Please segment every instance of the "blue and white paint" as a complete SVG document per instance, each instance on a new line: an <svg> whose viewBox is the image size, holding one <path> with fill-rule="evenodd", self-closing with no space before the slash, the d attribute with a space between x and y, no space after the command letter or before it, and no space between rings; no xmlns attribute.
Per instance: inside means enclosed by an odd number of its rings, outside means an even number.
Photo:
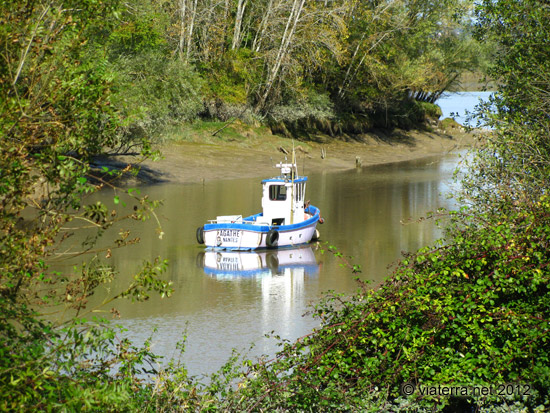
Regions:
<svg viewBox="0 0 550 413"><path fill-rule="evenodd" d="M251 250L265 248L273 248L302 245L318 238L319 234L316 228L318 222L323 222L318 208L310 205L305 200L307 177L298 176L296 163L281 163L276 166L281 169L281 174L276 177L263 180L262 203L262 212L244 218L240 215L220 216L197 229L197 241L204 244L210 248L225 250Z"/></svg>

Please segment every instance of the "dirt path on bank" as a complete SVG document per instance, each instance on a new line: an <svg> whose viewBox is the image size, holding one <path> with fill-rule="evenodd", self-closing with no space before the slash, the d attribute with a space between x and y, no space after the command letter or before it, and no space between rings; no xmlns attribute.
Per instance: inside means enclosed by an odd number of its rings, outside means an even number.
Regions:
<svg viewBox="0 0 550 413"><path fill-rule="evenodd" d="M124 185L137 185L161 183L194 183L215 180L271 176L275 171L271 166L286 158L291 159L292 140L269 134L261 136L245 136L242 140L226 140L203 142L184 141L180 142L170 142L159 147L164 159L154 162L148 161L140 165L140 173L136 176L127 176ZM363 168L371 165L406 161L431 156L444 154L474 145L478 139L477 133L467 133L458 127L446 132L395 131L388 135L383 133L363 135L352 140L327 140L327 143L294 140L300 173L308 174L325 171L336 171L355 168L358 162ZM132 162L131 157L123 156L102 163L124 165Z"/></svg>

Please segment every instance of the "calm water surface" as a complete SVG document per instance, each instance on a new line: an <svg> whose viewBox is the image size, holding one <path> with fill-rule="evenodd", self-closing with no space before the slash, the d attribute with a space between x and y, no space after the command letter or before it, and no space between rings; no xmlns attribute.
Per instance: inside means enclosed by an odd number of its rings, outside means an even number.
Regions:
<svg viewBox="0 0 550 413"><path fill-rule="evenodd" d="M415 222L419 218L441 206L452 209L453 203L444 196L450 191L453 172L459 160L455 154L450 156L366 168L339 173L315 174L309 176L306 198L321 209L326 224L319 226L322 242L297 249L254 253L209 253L196 243L195 235L196 228L219 215L250 215L261 211L261 179L245 179L193 185L161 185L141 189L153 199L164 199L159 214L165 235L160 241L153 221L110 229L102 240L114 239L119 229L128 229L141 238L140 244L114 251L109 261L116 266L121 275L112 283L91 297L97 302L120 291L129 284L143 260L152 260L158 256L169 260L170 265L165 277L173 282L175 293L168 300L153 296L148 302L137 304L121 301L115 305L121 313L119 323L127 329L126 335L136 342L142 342L152 335L153 351L169 358L177 355L176 344L187 331L186 351L183 358L191 375L207 374L217 370L228 360L233 348L245 352L254 344L248 355L274 354L277 349L275 341L264 336L272 331L284 338L292 340L309 333L319 323L310 316L304 314L328 289L345 294L357 290L355 275L330 253L323 253L323 243L328 242L345 255L351 263L361 265L360 278L376 285L390 273L389 266L401 257L402 251L413 251L432 242L441 235L433 221ZM488 93L474 92L447 97L438 101L446 118L452 112L462 115ZM100 195L107 204L112 203L113 195L103 191ZM265 177L274 175L279 171L266 166Z"/></svg>
<svg viewBox="0 0 550 413"><path fill-rule="evenodd" d="M214 372L228 359L233 348L247 351L251 344L256 343L248 355L273 354L276 350L275 341L263 336L271 331L290 340L303 336L318 324L312 317L304 314L326 290L349 293L358 289L353 274L332 254L322 252L323 242L298 249L253 253L207 253L195 240L195 228L218 215L240 214L244 216L261 211L261 179L243 179L192 185L162 185L141 189L153 199L164 199L164 204L158 212L166 235L159 241L153 221L122 229L130 229L142 239L141 243L114 252L110 260L122 274L116 281L96 294L94 300L116 293L131 282L131 278L143 260L151 260L158 256L169 259L170 265L165 277L173 282L175 292L168 300L153 296L146 303L132 304L124 300L115 305L122 315L118 322L127 329L126 334L136 342L143 342L156 329L152 342L154 351L169 358L176 355L176 344L186 330L188 339L184 359L191 374L198 375ZM315 174L309 176L306 198L321 209L326 224L319 225L322 241L330 243L349 258L350 263L362 265L361 279L379 283L389 274L388 266L400 258L402 252L415 250L433 241L441 235L432 221L405 223L411 217L415 219L442 206L453 207L443 194L448 193L459 157L450 155L442 158L431 158L410 162L371 167L339 173ZM265 176L275 175L277 170L267 166ZM112 203L112 194L103 193L105 203ZM113 239L114 233L107 233L105 237Z"/></svg>

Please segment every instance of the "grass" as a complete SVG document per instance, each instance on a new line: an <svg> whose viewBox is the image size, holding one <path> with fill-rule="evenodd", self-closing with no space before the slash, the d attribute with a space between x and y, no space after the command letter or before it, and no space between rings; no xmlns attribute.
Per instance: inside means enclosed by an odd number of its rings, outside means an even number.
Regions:
<svg viewBox="0 0 550 413"><path fill-rule="evenodd" d="M456 121L452 118L444 118L440 123L441 128L446 131L448 131L454 129L460 129L464 127Z"/></svg>
<svg viewBox="0 0 550 413"><path fill-rule="evenodd" d="M245 124L237 120L218 132L214 137L214 133L225 126L227 122L197 120L191 123L188 123L173 127L167 130L164 135L162 141L166 143L185 143L217 144L221 143L249 148L262 147L268 146L277 149L282 147L290 151L293 143L291 139L285 137L272 134L271 129L265 126L254 126ZM306 150L312 149L307 143L294 141L296 147L300 146Z"/></svg>
<svg viewBox="0 0 550 413"><path fill-rule="evenodd" d="M190 142L213 143L225 142L244 141L252 134L257 134L260 132L267 133L267 131L256 131L253 129L263 129L261 128L254 128L243 124L237 121L223 128L228 122L195 120L194 122L184 124L168 129L163 136L163 140L174 143L181 142Z"/></svg>

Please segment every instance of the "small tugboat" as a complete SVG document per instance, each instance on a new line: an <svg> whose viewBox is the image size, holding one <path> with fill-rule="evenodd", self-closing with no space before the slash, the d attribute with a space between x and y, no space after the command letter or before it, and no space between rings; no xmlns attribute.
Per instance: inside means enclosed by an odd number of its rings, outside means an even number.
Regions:
<svg viewBox="0 0 550 413"><path fill-rule="evenodd" d="M263 212L244 218L240 215L220 216L197 229L196 234L197 241L209 248L225 250L251 250L265 248L274 248L290 246L298 246L319 238L319 233L316 227L318 222L323 223L319 209L305 201L305 194L307 177L298 175L295 160L290 163L280 163L276 165L282 171L279 176L263 180L262 203Z"/></svg>

